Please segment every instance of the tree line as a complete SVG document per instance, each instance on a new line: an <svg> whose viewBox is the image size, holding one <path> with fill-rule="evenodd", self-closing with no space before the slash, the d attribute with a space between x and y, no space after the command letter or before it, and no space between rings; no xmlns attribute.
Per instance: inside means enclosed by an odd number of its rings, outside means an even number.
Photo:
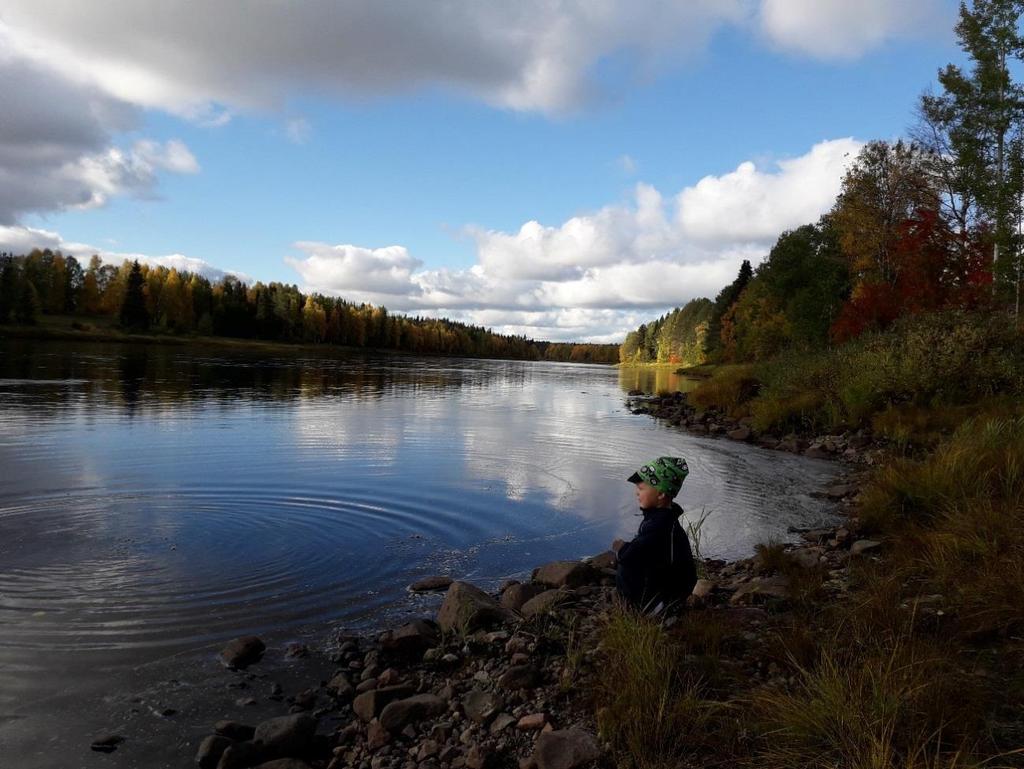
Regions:
<svg viewBox="0 0 1024 769"><path fill-rule="evenodd" d="M444 319L413 317L389 313L385 307L352 303L340 298L301 292L296 286L274 282L249 285L230 275L215 283L198 274L126 260L119 267L104 263L94 255L85 269L73 256L39 248L25 255L0 254L0 324L34 325L42 315L67 315L83 318L112 318L124 331L208 336L395 350L413 353L590 363L614 363L617 359L616 345L536 341L523 336L498 334L485 328Z"/></svg>
<svg viewBox="0 0 1024 769"><path fill-rule="evenodd" d="M690 365L712 362L760 361L786 350L808 351L838 344L868 332L884 330L902 316L946 310L1007 309L1019 320L1024 258L1024 87L1011 76L1024 61L1024 39L1019 30L1024 2L1005 0L977 0L971 5L961 4L955 33L970 63L966 70L951 64L938 71L939 93L925 92L917 106L917 119L908 140L868 142L849 166L832 209L818 221L781 234L765 260L755 270L744 260L736 279L712 300L698 299L629 334L618 352L622 362L667 362Z"/></svg>

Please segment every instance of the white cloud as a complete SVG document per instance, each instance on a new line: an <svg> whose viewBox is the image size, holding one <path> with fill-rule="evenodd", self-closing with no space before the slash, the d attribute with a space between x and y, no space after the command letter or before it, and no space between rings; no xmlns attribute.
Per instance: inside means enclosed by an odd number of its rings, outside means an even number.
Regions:
<svg viewBox="0 0 1024 769"><path fill-rule="evenodd" d="M631 201L611 205L552 227L531 220L512 233L471 229L477 245L477 263L467 270L421 270L421 263L400 246L377 249L316 243L296 244L307 256L285 260L301 274L305 288L387 306L394 310L449 317L492 327L505 333L525 333L538 339L617 339L644 320L698 296L712 297L734 277L743 258L758 264L782 231L815 221L833 204L843 173L862 145L851 138L818 143L803 155L759 168L749 161L720 176L708 176L668 199L650 185L637 184Z"/></svg>
<svg viewBox="0 0 1024 769"><path fill-rule="evenodd" d="M759 18L764 35L780 47L827 59L852 59L860 56L867 51L893 39L938 35L952 27L951 5L941 0L861 0L762 0Z"/></svg>
<svg viewBox="0 0 1024 769"><path fill-rule="evenodd" d="M162 144L143 138L126 147L115 146L113 136L136 128L140 118L136 108L112 97L96 87L58 73L44 63L16 52L4 27L0 23L0 104L4 105L0 125L0 224L15 224L24 213L102 206L112 195L152 195L160 172L197 173L198 162L183 143L175 139Z"/></svg>
<svg viewBox="0 0 1024 769"><path fill-rule="evenodd" d="M98 255L104 263L120 266L125 260L135 260L155 266L163 266L202 275L216 282L229 274L247 282L252 279L244 272L220 269L201 259L178 254L155 256L137 253L112 251L87 244L64 240L59 233L41 229L18 226L0 226L0 251L23 255L33 249L50 249L76 258L85 267L93 255Z"/></svg>
<svg viewBox="0 0 1024 769"><path fill-rule="evenodd" d="M78 76L86 75L121 100L208 120L212 105L265 109L283 105L296 90L347 94L393 92L423 85L448 86L495 105L519 110L564 111L585 102L595 92L594 68L605 58L627 52L640 77L663 63L701 51L709 38L721 25L743 23L748 14L745 0L699 0L636 3L623 0L519 0L461 0L425 5L417 0L308 0L302 3L253 3L242 0L180 0L171 6L137 0L107 0L103 3L68 3L57 0L5 0L3 17L22 49L38 52Z"/></svg>
<svg viewBox="0 0 1024 769"><path fill-rule="evenodd" d="M330 245L312 242L298 242L294 246L308 255L303 258L286 257L285 262L298 271L307 285L325 293L343 294L347 292L385 296L401 295L406 296L418 294L420 289L411 279L412 271L422 266L422 262L410 256L406 248L399 246L369 249L351 245Z"/></svg>

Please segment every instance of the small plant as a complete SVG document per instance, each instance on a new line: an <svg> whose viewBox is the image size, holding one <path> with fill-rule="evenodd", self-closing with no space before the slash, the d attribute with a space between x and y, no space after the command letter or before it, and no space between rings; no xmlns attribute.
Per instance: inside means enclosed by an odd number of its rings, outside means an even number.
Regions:
<svg viewBox="0 0 1024 769"><path fill-rule="evenodd" d="M702 552L703 536L703 527L711 513L707 508L701 508L700 516L694 521L687 518L685 522L687 535L689 539L698 578L705 579L708 577L708 569Z"/></svg>

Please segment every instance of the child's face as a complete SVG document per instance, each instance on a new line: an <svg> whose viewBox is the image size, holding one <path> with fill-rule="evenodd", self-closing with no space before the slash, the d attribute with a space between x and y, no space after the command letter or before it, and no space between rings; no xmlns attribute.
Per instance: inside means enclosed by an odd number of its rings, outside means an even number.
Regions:
<svg viewBox="0 0 1024 769"><path fill-rule="evenodd" d="M655 508L663 506L668 500L667 496L642 480L635 484L636 488L636 495L639 506L643 509Z"/></svg>

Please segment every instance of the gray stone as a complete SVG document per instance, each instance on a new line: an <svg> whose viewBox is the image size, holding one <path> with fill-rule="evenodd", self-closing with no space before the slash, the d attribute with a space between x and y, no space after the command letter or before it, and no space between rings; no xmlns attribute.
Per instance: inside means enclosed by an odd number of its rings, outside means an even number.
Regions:
<svg viewBox="0 0 1024 769"><path fill-rule="evenodd" d="M540 594L546 590L546 586L536 583L518 583L509 587L501 593L500 600L500 604L504 607L513 611L519 611L526 602Z"/></svg>
<svg viewBox="0 0 1024 769"><path fill-rule="evenodd" d="M530 619L544 614L552 610L567 597L563 591L556 589L550 589L529 600L521 607L520 611L524 618Z"/></svg>
<svg viewBox="0 0 1024 769"><path fill-rule="evenodd" d="M857 485L853 484L838 484L829 488L825 491L825 495L830 499L837 500L851 496L857 493L858 489Z"/></svg>
<svg viewBox="0 0 1024 769"><path fill-rule="evenodd" d="M532 580L552 587L564 587L574 588L599 582L600 576L596 569L586 562L574 561L556 561L544 565L536 569L533 573Z"/></svg>
<svg viewBox="0 0 1024 769"><path fill-rule="evenodd" d="M862 539L853 543L850 548L850 556L857 556L869 552L876 551L882 547L882 543L877 541L866 539Z"/></svg>
<svg viewBox="0 0 1024 769"><path fill-rule="evenodd" d="M453 578L446 576L433 576L421 579L408 586L411 592L427 592L447 590L453 582Z"/></svg>
<svg viewBox="0 0 1024 769"><path fill-rule="evenodd" d="M793 551L790 555L792 559L796 564L805 569L812 569L820 566L822 557L824 553L824 549L819 547L810 547Z"/></svg>
<svg viewBox="0 0 1024 769"><path fill-rule="evenodd" d="M225 749L217 765L217 769L244 769L255 766L266 759L264 752L259 746L249 741L235 743Z"/></svg>
<svg viewBox="0 0 1024 769"><path fill-rule="evenodd" d="M749 428L744 426L731 430L727 432L728 437L734 440L741 441L749 441L752 435L752 432Z"/></svg>
<svg viewBox="0 0 1024 769"><path fill-rule="evenodd" d="M377 751L391 741L391 735L379 720L375 719L369 723L367 730L367 748L371 751Z"/></svg>
<svg viewBox="0 0 1024 769"><path fill-rule="evenodd" d="M233 740L221 735L209 735L202 740L196 753L195 760L201 769L216 769L222 755L227 748L233 745Z"/></svg>
<svg viewBox="0 0 1024 769"><path fill-rule="evenodd" d="M254 743L271 756L282 757L300 755L307 751L315 733L318 721L309 715L296 714L270 719L259 724L255 729Z"/></svg>
<svg viewBox="0 0 1024 769"><path fill-rule="evenodd" d="M462 702L463 709L467 718L476 723L485 724L504 707L502 700L494 694L478 689L473 689L463 697Z"/></svg>
<svg viewBox="0 0 1024 769"><path fill-rule="evenodd" d="M442 715L447 711L447 706L444 700L434 694L420 694L408 698L392 701L384 707L379 717L380 722L384 728L393 733L400 731L408 725Z"/></svg>
<svg viewBox="0 0 1024 769"><path fill-rule="evenodd" d="M347 675L343 673L337 673L329 682L326 687L331 695L340 700L347 700L353 698L356 692Z"/></svg>
<svg viewBox="0 0 1024 769"><path fill-rule="evenodd" d="M822 445L817 443L813 444L804 451L804 455L809 458L826 459L831 457L831 453Z"/></svg>
<svg viewBox="0 0 1024 769"><path fill-rule="evenodd" d="M782 576L773 576L774 577L757 578L743 584L737 589L730 600L731 605L757 604L766 602L770 600L783 600L789 597L789 580Z"/></svg>
<svg viewBox="0 0 1024 769"><path fill-rule="evenodd" d="M533 755L538 769L576 769L597 760L601 755L601 751L595 738L590 733L578 728L541 733L537 741Z"/></svg>
<svg viewBox="0 0 1024 769"><path fill-rule="evenodd" d="M517 665L510 668L503 673L498 680L498 686L503 689L507 690L530 689L536 686L539 678L538 670L531 665Z"/></svg>
<svg viewBox="0 0 1024 769"><path fill-rule="evenodd" d="M449 588L438 615L438 622L442 631L466 634L482 629L486 629L513 619L512 613L500 605L496 600L480 589L466 582L456 581Z"/></svg>
<svg viewBox="0 0 1024 769"><path fill-rule="evenodd" d="M493 735L497 734L516 724L517 720L516 718L508 713L501 713L496 716L491 724L489 731Z"/></svg>
<svg viewBox="0 0 1024 769"><path fill-rule="evenodd" d="M222 664L232 669L243 669L260 660L266 647L262 640L255 636L247 636L234 639L227 644L221 651L219 655Z"/></svg>
<svg viewBox="0 0 1024 769"><path fill-rule="evenodd" d="M414 692L412 687L404 685L399 685L370 690L359 695L354 699L352 706L355 713L361 720L368 723L374 718L378 716L389 703L411 696Z"/></svg>
<svg viewBox="0 0 1024 769"><path fill-rule="evenodd" d="M231 740L241 742L250 740L254 737L255 731L254 727L232 720L220 720L214 726L214 730L216 734L229 738Z"/></svg>

